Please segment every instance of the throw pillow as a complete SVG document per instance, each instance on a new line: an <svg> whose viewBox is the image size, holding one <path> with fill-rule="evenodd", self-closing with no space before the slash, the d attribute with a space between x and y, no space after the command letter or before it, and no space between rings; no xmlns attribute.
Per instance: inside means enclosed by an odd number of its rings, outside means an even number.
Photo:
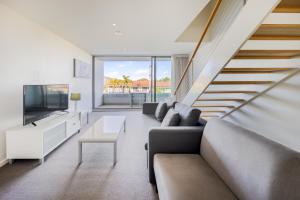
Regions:
<svg viewBox="0 0 300 200"><path fill-rule="evenodd" d="M163 120L161 125L162 127L171 126L178 126L180 120L180 116L178 112L177 112L172 108L170 109L169 110Z"/></svg>
<svg viewBox="0 0 300 200"><path fill-rule="evenodd" d="M184 104L180 103L176 103L175 107L175 111L179 112L181 118L179 126L195 126L199 123L198 122L201 112L199 109L193 108L190 107Z"/></svg>
<svg viewBox="0 0 300 200"><path fill-rule="evenodd" d="M180 123L181 126L193 126L197 125L201 112L200 110L196 109L191 109L187 111L186 112L183 118L184 120L183 119Z"/></svg>
<svg viewBox="0 0 300 200"><path fill-rule="evenodd" d="M159 103L156 109L155 114L156 119L161 122L161 120L162 122L168 110L167 108L167 104L164 102L159 102Z"/></svg>

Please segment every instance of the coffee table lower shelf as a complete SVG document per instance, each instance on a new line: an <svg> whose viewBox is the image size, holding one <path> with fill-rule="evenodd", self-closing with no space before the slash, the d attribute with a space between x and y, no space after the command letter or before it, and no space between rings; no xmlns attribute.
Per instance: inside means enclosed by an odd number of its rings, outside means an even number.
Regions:
<svg viewBox="0 0 300 200"><path fill-rule="evenodd" d="M82 162L82 153L83 153L82 149L83 143L109 143L113 144L114 148L113 153L113 166L115 166L117 162L117 141L112 142L110 141L79 141L78 144L78 148L79 152L78 157L78 164L79 166Z"/></svg>

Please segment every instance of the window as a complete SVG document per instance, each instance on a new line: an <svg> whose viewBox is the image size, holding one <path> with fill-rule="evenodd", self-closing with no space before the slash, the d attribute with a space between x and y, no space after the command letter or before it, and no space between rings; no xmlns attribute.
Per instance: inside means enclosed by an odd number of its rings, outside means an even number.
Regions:
<svg viewBox="0 0 300 200"><path fill-rule="evenodd" d="M94 64L94 108L138 108L145 102L156 101L160 101L171 95L171 61L170 57L96 57Z"/></svg>

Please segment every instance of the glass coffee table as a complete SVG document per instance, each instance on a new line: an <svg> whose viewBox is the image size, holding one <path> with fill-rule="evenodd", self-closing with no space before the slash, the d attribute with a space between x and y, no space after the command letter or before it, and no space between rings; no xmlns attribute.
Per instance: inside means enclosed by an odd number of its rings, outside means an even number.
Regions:
<svg viewBox="0 0 300 200"><path fill-rule="evenodd" d="M82 161L82 149L83 143L112 143L114 146L114 154L113 165L115 165L117 161L117 144L119 136L122 132L125 132L126 117L124 116L103 116L90 127L80 138L78 143L79 149L79 155L78 164L80 165Z"/></svg>

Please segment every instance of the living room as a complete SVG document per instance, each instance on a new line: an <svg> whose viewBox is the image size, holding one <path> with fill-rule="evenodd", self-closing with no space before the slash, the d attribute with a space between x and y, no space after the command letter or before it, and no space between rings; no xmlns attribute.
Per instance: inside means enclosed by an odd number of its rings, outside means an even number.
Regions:
<svg viewBox="0 0 300 200"><path fill-rule="evenodd" d="M226 199L300 199L300 141L298 118L300 111L300 4L298 0L202 0L166 0L162 1L130 0L55 1L51 0L0 0L0 81L1 85L0 124L0 199L10 200L45 199L159 199L163 200Z"/></svg>

